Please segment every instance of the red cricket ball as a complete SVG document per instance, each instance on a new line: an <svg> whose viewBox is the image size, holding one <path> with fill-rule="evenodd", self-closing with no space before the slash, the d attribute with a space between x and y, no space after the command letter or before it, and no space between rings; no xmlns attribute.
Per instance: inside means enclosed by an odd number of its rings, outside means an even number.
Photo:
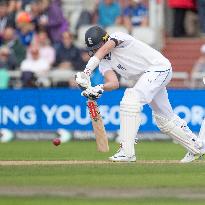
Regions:
<svg viewBox="0 0 205 205"><path fill-rule="evenodd" d="M53 143L56 147L57 146L61 144L61 142L59 138L55 138L54 140L53 138Z"/></svg>

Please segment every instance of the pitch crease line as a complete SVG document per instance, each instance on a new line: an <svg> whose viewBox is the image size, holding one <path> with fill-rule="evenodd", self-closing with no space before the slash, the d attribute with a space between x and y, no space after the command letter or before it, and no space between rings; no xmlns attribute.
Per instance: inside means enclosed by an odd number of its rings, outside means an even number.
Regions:
<svg viewBox="0 0 205 205"><path fill-rule="evenodd" d="M138 160L135 162L125 163L127 162L114 162L99 160L84 160L86 161L81 160L77 160L59 161L34 161L28 160L30 161L0 161L0 166L20 166L27 165L25 166L36 165L75 165L92 164L96 165L107 164L178 164L181 162L177 160ZM195 162L191 162L195 164L198 163L205 163L205 161L197 161Z"/></svg>

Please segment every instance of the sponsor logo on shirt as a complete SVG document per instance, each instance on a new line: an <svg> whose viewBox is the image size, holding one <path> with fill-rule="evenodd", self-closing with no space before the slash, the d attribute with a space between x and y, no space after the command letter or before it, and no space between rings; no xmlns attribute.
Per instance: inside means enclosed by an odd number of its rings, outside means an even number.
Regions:
<svg viewBox="0 0 205 205"><path fill-rule="evenodd" d="M122 70L126 70L128 69L124 68L120 63L117 67L118 69Z"/></svg>

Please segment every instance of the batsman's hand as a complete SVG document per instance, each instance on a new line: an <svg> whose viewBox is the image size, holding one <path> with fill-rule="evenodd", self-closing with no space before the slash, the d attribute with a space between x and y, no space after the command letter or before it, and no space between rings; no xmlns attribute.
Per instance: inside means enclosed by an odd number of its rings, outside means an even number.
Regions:
<svg viewBox="0 0 205 205"><path fill-rule="evenodd" d="M101 84L102 85L98 85L94 87L90 87L85 90L81 93L81 95L86 97L92 100L96 100L100 98L102 95L104 91L103 89L103 85Z"/></svg>
<svg viewBox="0 0 205 205"><path fill-rule="evenodd" d="M75 79L79 87L83 90L87 89L87 88L91 87L91 85L90 76L83 72L77 72L76 77L75 75Z"/></svg>

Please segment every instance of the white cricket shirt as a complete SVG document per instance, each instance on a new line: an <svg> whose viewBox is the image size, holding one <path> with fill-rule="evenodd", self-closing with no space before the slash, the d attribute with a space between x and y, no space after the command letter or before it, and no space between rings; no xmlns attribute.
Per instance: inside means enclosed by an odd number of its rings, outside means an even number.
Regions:
<svg viewBox="0 0 205 205"><path fill-rule="evenodd" d="M107 58L100 61L99 68L100 72L104 75L105 72L109 70L114 70L123 77L127 79L131 79L133 80L139 77L143 73L148 70L163 70L171 68L171 64L167 58L166 58L159 52L148 45L138 40L127 34L121 32L117 32L110 35L110 38L114 38L118 40L123 42L114 48L113 48L111 52Z"/></svg>

